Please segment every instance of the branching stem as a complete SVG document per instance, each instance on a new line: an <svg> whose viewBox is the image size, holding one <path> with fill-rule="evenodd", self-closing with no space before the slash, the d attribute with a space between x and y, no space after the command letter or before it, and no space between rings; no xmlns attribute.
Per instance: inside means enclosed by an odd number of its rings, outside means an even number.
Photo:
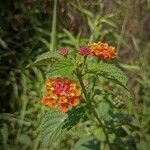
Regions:
<svg viewBox="0 0 150 150"><path fill-rule="evenodd" d="M111 150L111 145L109 140L109 136L106 129L105 125L99 117L93 105L89 99L88 94L85 88L84 84L82 80L82 78L79 73L77 69L75 73L78 79L82 89L83 93L85 97L85 100L87 104L89 107L87 107L91 109L90 110L93 114L97 120L100 126L100 128L101 126L105 135L106 141L106 142L109 148L109 150Z"/></svg>

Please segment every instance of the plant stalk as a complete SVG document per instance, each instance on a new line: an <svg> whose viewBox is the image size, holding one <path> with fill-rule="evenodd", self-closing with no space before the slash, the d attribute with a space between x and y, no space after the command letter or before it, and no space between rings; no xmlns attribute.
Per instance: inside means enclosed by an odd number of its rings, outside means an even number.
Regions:
<svg viewBox="0 0 150 150"><path fill-rule="evenodd" d="M99 123L100 127L102 127L102 129L105 135L107 146L108 144L109 150L111 150L111 145L109 140L109 136L106 129L104 124L99 117L94 107L90 101L89 100L88 95L83 82L82 79L82 78L79 73L77 69L76 75L78 79L84 94L85 98L85 100L88 106L91 106L87 108L92 108L90 110L93 114Z"/></svg>
<svg viewBox="0 0 150 150"><path fill-rule="evenodd" d="M108 143L109 150L111 150L111 145L109 141L109 136L106 129L104 124L99 117L93 105L91 103L90 108L91 106L91 110L93 114L99 123L99 124L102 128L105 135L106 141L107 145Z"/></svg>

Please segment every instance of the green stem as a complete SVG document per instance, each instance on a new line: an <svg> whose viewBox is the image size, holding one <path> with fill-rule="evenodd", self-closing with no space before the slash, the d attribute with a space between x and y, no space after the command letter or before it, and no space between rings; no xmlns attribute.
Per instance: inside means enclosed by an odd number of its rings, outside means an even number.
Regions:
<svg viewBox="0 0 150 150"><path fill-rule="evenodd" d="M84 56L84 61L81 67L81 74L83 74L83 71L86 63L87 57L88 56Z"/></svg>
<svg viewBox="0 0 150 150"><path fill-rule="evenodd" d="M93 79L93 84L91 92L91 99L93 99L95 95L94 94L94 88L96 83L97 77L97 75L95 75ZM101 63L99 62L102 60L98 59L97 63Z"/></svg>
<svg viewBox="0 0 150 150"><path fill-rule="evenodd" d="M111 150L111 145L109 140L109 136L105 127L105 125L101 120L98 115L93 105L91 103L90 108L91 106L91 110L93 114L99 123L99 124L102 128L105 135L106 141L107 145L108 143L109 150Z"/></svg>
<svg viewBox="0 0 150 150"><path fill-rule="evenodd" d="M78 69L75 73L78 79L81 86L86 100L89 101L87 99L88 95L83 82L81 76L78 71Z"/></svg>
<svg viewBox="0 0 150 150"><path fill-rule="evenodd" d="M52 51L56 50L56 39L57 41L56 36L56 31L57 17L57 0L54 0L53 12L52 23L51 36L51 41L50 50Z"/></svg>
<svg viewBox="0 0 150 150"><path fill-rule="evenodd" d="M77 69L76 73L75 73L78 79L84 94L85 98L85 100L88 106L91 106L87 108L92 108L90 110L93 114L99 123L100 127L102 127L104 133L106 138L106 142L109 148L109 150L111 150L111 145L109 141L109 136L105 127L105 125L101 120L98 115L94 107L90 101L89 100L88 95L83 82L82 79L82 78L79 73Z"/></svg>

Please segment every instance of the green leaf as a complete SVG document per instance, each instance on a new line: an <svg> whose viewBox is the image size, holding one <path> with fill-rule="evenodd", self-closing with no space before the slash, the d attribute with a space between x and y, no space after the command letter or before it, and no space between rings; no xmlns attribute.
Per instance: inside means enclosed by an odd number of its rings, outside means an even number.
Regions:
<svg viewBox="0 0 150 150"><path fill-rule="evenodd" d="M0 38L0 45L5 49L9 48L8 47L8 46L5 41Z"/></svg>
<svg viewBox="0 0 150 150"><path fill-rule="evenodd" d="M134 72L139 72L140 70L140 66L139 65L135 65L129 64L130 65L126 64L120 64L122 63L118 64L123 68L129 71Z"/></svg>
<svg viewBox="0 0 150 150"><path fill-rule="evenodd" d="M137 150L149 150L150 146L150 141L146 141L142 140L142 141L139 142L141 143L136 144L137 148Z"/></svg>
<svg viewBox="0 0 150 150"><path fill-rule="evenodd" d="M1 126L0 134L2 138L2 142L1 140L2 144L6 145L7 143L8 138L9 134L9 132L7 124L4 123L2 127Z"/></svg>
<svg viewBox="0 0 150 150"><path fill-rule="evenodd" d="M73 33L68 30L64 28L63 30L66 35L67 35L68 39L70 39L70 40L77 49L78 47L78 43L77 39L73 34ZM72 44L71 43L71 45L72 45Z"/></svg>
<svg viewBox="0 0 150 150"><path fill-rule="evenodd" d="M111 80L120 85L124 87L125 89L126 87L126 86L128 79L125 73L119 69L119 68L112 64L105 63L102 63L98 64L92 64L92 66L91 67L87 69L87 73L97 74L98 75L102 76L107 79Z"/></svg>
<svg viewBox="0 0 150 150"><path fill-rule="evenodd" d="M69 130L77 124L79 123L80 119L85 117L85 113L82 107L78 107L80 108L73 108L66 113L64 113L54 109L50 109L45 115L42 120L41 131L41 138L44 144L45 143L47 145L55 141L59 140L66 131Z"/></svg>
<svg viewBox="0 0 150 150"><path fill-rule="evenodd" d="M101 102L98 106L98 111L100 115L100 116L105 117L106 117L106 114L107 116L109 109L110 111L110 107L109 103L105 102Z"/></svg>
<svg viewBox="0 0 150 150"><path fill-rule="evenodd" d="M112 21L111 20L106 18L107 17L102 17L100 21L103 23L105 23L115 28L117 28L116 24Z"/></svg>
<svg viewBox="0 0 150 150"><path fill-rule="evenodd" d="M82 8L80 4L79 6L70 1L70 4L79 11L86 15L86 16L93 17L92 11L91 13L89 10L85 9L83 7Z"/></svg>
<svg viewBox="0 0 150 150"><path fill-rule="evenodd" d="M43 65L48 65L55 62L57 59L61 57L58 53L59 52L46 52L37 57L37 59L32 63L27 66L28 67L38 66Z"/></svg>
<svg viewBox="0 0 150 150"><path fill-rule="evenodd" d="M94 131L94 136L101 141L105 142L104 141L106 140L105 135L102 129L103 128L95 128Z"/></svg>
<svg viewBox="0 0 150 150"><path fill-rule="evenodd" d="M58 76L58 75L62 76L69 77L73 78L73 71L74 71L76 67L74 61L70 59L64 58L59 58L55 64L51 66L50 67L47 73L48 75L53 76Z"/></svg>
<svg viewBox="0 0 150 150"><path fill-rule="evenodd" d="M38 37L39 41L41 41L49 51L51 44L48 40L44 39L46 38Z"/></svg>
<svg viewBox="0 0 150 150"><path fill-rule="evenodd" d="M21 134L17 140L19 143L24 145L28 146L28 147L32 145L32 141L30 137L31 136L29 136L25 134Z"/></svg>
<svg viewBox="0 0 150 150"><path fill-rule="evenodd" d="M85 118L85 112L83 107L78 107L80 108L73 108L69 111L68 111L67 115L68 113L68 117L65 121L65 123L63 127L63 128L67 128L65 129L69 130L74 126L79 123L79 122L81 118Z"/></svg>
<svg viewBox="0 0 150 150"><path fill-rule="evenodd" d="M121 43L127 47L129 47L128 43L123 39L121 35L115 32L111 32L110 30L109 35L111 36L117 41L120 43Z"/></svg>
<svg viewBox="0 0 150 150"><path fill-rule="evenodd" d="M63 132L62 126L64 125L64 121L67 117L67 114L53 109L50 109L45 115L43 119L42 118L41 133L41 137L42 141L46 144L48 144L60 138L60 137L64 131Z"/></svg>
<svg viewBox="0 0 150 150"><path fill-rule="evenodd" d="M100 144L100 143L94 136L90 135L91 136L85 136L87 137L79 138L81 139L77 141L73 149L74 150L99 150Z"/></svg>

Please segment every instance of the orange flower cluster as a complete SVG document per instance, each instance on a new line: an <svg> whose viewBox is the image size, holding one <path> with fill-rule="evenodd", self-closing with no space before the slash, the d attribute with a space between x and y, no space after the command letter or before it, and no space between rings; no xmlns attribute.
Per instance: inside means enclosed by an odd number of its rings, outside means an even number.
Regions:
<svg viewBox="0 0 150 150"><path fill-rule="evenodd" d="M90 47L91 53L92 53L96 56L97 56L104 59L111 59L115 58L117 54L114 47L112 46L110 46L106 43L99 42L97 43L93 43L88 45L89 49Z"/></svg>
<svg viewBox="0 0 150 150"><path fill-rule="evenodd" d="M78 101L82 98L81 95L81 90L79 86L77 86L76 82L68 79L68 78L65 77L63 78L58 77L54 79L48 78L46 81L46 90L44 96L42 100L42 103L52 108L57 108L61 111L64 112L68 111L69 107L71 106L75 106L80 102Z"/></svg>

